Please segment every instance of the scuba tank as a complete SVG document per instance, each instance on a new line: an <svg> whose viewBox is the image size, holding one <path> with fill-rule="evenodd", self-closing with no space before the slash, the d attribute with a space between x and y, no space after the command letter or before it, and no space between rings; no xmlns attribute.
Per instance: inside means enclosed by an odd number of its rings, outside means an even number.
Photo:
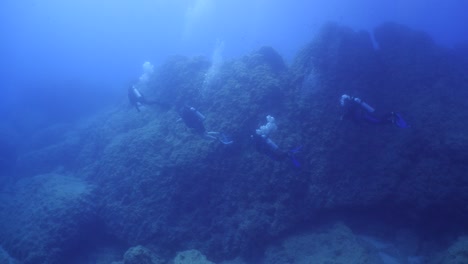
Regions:
<svg viewBox="0 0 468 264"><path fill-rule="evenodd" d="M365 102L360 99L361 98L354 97L348 96L350 95L343 94L341 97L340 102L342 106L344 106L346 100L350 100L355 102L361 106L364 109L370 113L374 112L375 110L374 108L369 105Z"/></svg>
<svg viewBox="0 0 468 264"><path fill-rule="evenodd" d="M133 88L133 92L136 97L136 98L140 99L142 96L140 92L139 93L138 89L136 89L133 85L132 90Z"/></svg>
<svg viewBox="0 0 468 264"><path fill-rule="evenodd" d="M206 117L193 107L190 107L190 110L194 112L200 120L205 120L206 118Z"/></svg>
<svg viewBox="0 0 468 264"><path fill-rule="evenodd" d="M354 98L355 103L356 102L361 106L367 111L370 113L374 112L375 110L375 109L360 99L358 98Z"/></svg>
<svg viewBox="0 0 468 264"><path fill-rule="evenodd" d="M261 136L265 141L265 142L269 147L272 151L275 151L279 149L278 145L269 138L270 137Z"/></svg>

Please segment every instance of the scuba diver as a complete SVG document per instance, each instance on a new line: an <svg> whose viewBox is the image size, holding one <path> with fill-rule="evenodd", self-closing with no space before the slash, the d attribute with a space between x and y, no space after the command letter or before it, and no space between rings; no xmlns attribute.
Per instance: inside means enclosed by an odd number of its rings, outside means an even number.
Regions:
<svg viewBox="0 0 468 264"><path fill-rule="evenodd" d="M296 148L290 151L286 151L279 148L279 146L268 136L277 129L274 117L269 115L265 118L267 119L267 123L261 126L257 129L255 134L251 135L251 139L252 139L256 149L260 152L265 154L271 158L278 161L290 158L295 167L299 168L300 164L295 157L294 154L298 152L301 147Z"/></svg>
<svg viewBox="0 0 468 264"><path fill-rule="evenodd" d="M197 133L208 139L217 140L224 144L231 144L234 142L223 133L211 131L207 132L203 123L206 117L201 113L193 107L192 107L186 105L181 108L179 114L181 118L187 126Z"/></svg>
<svg viewBox="0 0 468 264"><path fill-rule="evenodd" d="M375 109L359 98L343 94L340 100L341 106L344 108L345 112L343 116L345 118L350 118L357 122L363 121L372 124L378 124L376 125L385 124L393 124L401 128L405 128L410 127L404 120L399 113L395 112L389 112L379 117L374 114Z"/></svg>
<svg viewBox="0 0 468 264"><path fill-rule="evenodd" d="M128 97L130 104L136 108L138 112L142 111L139 109L144 105L161 104L161 103L154 100L149 100L144 96L142 94L135 86L136 85L132 85L128 90Z"/></svg>

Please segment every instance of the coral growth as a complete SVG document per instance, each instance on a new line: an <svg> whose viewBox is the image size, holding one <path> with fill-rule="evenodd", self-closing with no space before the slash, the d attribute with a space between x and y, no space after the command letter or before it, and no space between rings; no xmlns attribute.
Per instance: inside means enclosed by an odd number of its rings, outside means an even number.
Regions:
<svg viewBox="0 0 468 264"><path fill-rule="evenodd" d="M280 55L270 47L265 47L239 58L217 64L216 77L209 82L217 88L200 91L212 64L204 58L171 57L156 70L151 78L143 74L148 96L160 99L170 106L167 111L149 111L139 115L119 108L70 128L58 127L39 134L20 156L19 162L24 179L11 187L15 192L3 194L0 215L3 227L0 232L4 248L13 256L26 263L59 259L86 228L88 222L96 213L111 235L131 245L147 245L174 254L182 248L197 248L214 261L242 256L255 259L270 241L327 214L361 212L398 224L409 222L424 232L436 226L443 231L449 220L454 229L464 225L468 216L467 152L468 136L460 131L466 131L466 105L468 78L462 68L463 60L454 60L451 54L431 41L425 34L394 24L384 24L375 30L376 49L369 34L329 23L294 59L290 66L285 65ZM338 99L344 92L364 97L379 111L400 109L415 126L404 131L395 131L388 127L370 127L340 120L341 112ZM371 258L346 228L337 228L331 232L335 246L326 247L325 235L312 236L325 246L300 238L286 242L285 246L292 250L303 242L317 250L309 254L330 263L348 256L363 264ZM286 149L302 145L300 170L256 152L250 138L253 131L264 123L264 117L270 114L276 117L282 129L275 132L275 142ZM229 132L236 143L229 146L204 141L190 133L178 119L177 110L185 104L192 105L207 115L206 126L213 130ZM300 257L283 251L283 262ZM276 126L271 117L261 134ZM73 176L60 175L34 176L53 171ZM321 86L311 92L302 92L307 86ZM94 193L87 182L97 187ZM438 213L446 217L438 221ZM153 68L147 65L147 74ZM272 251L268 251L274 264ZM65 195L61 190L72 192Z"/></svg>
<svg viewBox="0 0 468 264"><path fill-rule="evenodd" d="M10 257L10 255L4 249L0 247L0 263L5 264L20 264L17 261Z"/></svg>
<svg viewBox="0 0 468 264"><path fill-rule="evenodd" d="M371 251L359 238L357 238L349 228L340 223L325 231L313 233L307 233L300 235L290 237L284 240L281 245L269 247L266 251L263 263L275 264L290 263L315 263L319 264L346 263L366 263L381 264L385 263L379 257L376 252Z"/></svg>
<svg viewBox="0 0 468 264"><path fill-rule="evenodd" d="M457 264L468 263L468 237L464 236L460 237L459 237L457 241L452 245L444 252L443 252L438 256L434 256L432 261L429 263L434 264Z"/></svg>
<svg viewBox="0 0 468 264"><path fill-rule="evenodd" d="M142 246L136 246L129 249L125 252L124 257L123 264L161 264L164 262L152 252L148 249Z"/></svg>
<svg viewBox="0 0 468 264"><path fill-rule="evenodd" d="M25 264L48 263L60 263L61 259L69 250L73 250L76 244L87 235L84 231L95 219L93 188L84 181L74 177L54 174L47 174L24 179L10 187L1 194L0 213L0 223L4 228L0 228L0 240L4 248L14 257Z"/></svg>
<svg viewBox="0 0 468 264"><path fill-rule="evenodd" d="M206 259L206 256L205 256L198 251L196 250L186 250L188 251L183 251L178 253L174 260L173 259L174 264L214 264L214 263Z"/></svg>

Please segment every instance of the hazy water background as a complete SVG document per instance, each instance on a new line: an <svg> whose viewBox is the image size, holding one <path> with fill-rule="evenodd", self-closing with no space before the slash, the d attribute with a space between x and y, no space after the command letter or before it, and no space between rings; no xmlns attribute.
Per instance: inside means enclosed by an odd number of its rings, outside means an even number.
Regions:
<svg viewBox="0 0 468 264"><path fill-rule="evenodd" d="M129 85L137 83L142 73L142 62L149 61L157 68L171 56L179 54L187 56L173 60L162 68L167 71L158 74L157 85L165 85L166 92L174 90L167 84L176 79L173 83L180 85L175 90L190 87L196 82L197 73L208 69L208 59L214 65L250 54L265 45L273 47L284 59L286 63L291 63L299 50L312 40L326 22L331 21L357 31L365 30L372 34L374 28L387 21L403 24L409 28L426 32L439 46L449 49L468 42L468 18L466 14L468 10L468 3L464 1L447 1L425 0L400 1L342 0L318 1L254 0L250 1L220 0L137 0L133 1L115 0L104 0L100 1L84 0L61 1L57 0L29 1L4 0L0 4L0 79L1 83L0 110L0 175L21 180L19 175L11 172L15 169L13 164L19 159L18 171L30 176L35 175L31 180L32 186L53 185L55 180L59 179L57 186L75 187L75 181L61 183L62 176L75 173L81 177L87 177L100 183L109 183L98 185L104 188L99 190L100 198L107 198L102 204L107 205L119 202L121 195L130 193L143 196L129 200L135 203L131 207L120 206L116 211L109 210L100 215L117 237L137 233L132 231L120 235L120 228L116 228L120 223L131 224L126 227L137 230L142 223L155 223L152 211L165 212L170 216L173 210L177 212L179 204L188 201L187 207L197 206L215 215L220 211L214 211L203 201L198 204L198 190L204 199L206 194L210 194L211 183L219 193L212 189L213 197L223 200L225 196L222 188L229 190L238 188L241 195L232 197L244 198L244 193L252 185L253 198L245 202L248 206L233 211L240 216L258 221L252 221L251 229L262 235L258 228L268 213L261 211L262 206L249 208L252 201L258 202L258 190L266 190L274 199L276 194L286 193L297 194L298 198L283 208L283 212L288 212L304 200L300 191L305 185L300 181L301 177L293 178L291 188L283 186L280 180L288 180L284 170L270 172L275 176L268 179L269 174L264 172L264 168L270 168L269 160L260 162L264 167L258 166L256 159L263 156L251 156L251 150L247 143L236 145L236 150L224 152L222 147L211 150L207 142L184 138L171 130L159 129L170 125L184 136L189 133L176 124L177 117L177 104L173 105L173 111L158 111L143 113L138 113L132 109L128 111L122 110L127 104L126 92ZM388 179L392 180L392 175L403 181L406 174L404 162L409 162L407 174L417 179L413 182L403 182L401 186L410 188L406 191L398 185L394 190L403 190L403 200L413 202L419 205L424 204L424 198L431 197L425 191L440 188L441 195L447 195L445 207L453 206L455 213L460 206L458 198L463 196L463 189L454 188L446 183L455 183L456 187L463 187L464 159L466 161L464 137L458 132L464 129L459 120L464 114L464 101L458 99L463 98L464 90L463 74L456 71L442 63L432 67L419 66L419 61L413 64L414 58L427 57L429 62L436 62L439 57L424 48L431 47L424 38L404 28L397 30L388 25L380 30L383 36L401 36L405 34L410 39L421 45L422 52L407 61L387 57L393 75L372 75L374 66L379 66L379 60L373 61L368 69L364 64L356 72L360 73L364 72L362 80L348 86L360 74L344 72L330 73L334 79L344 80L346 89L364 91L373 91L370 93L402 99L386 103L384 98L372 98L383 103L392 104L396 102L404 109L404 113L415 129L399 133L392 130L386 130L376 136L375 130L364 137L366 143L373 142L367 150L371 153L391 153L395 156L384 157L398 162L389 162L394 171L381 170L379 164L383 159L367 160L372 154L362 154L361 148L356 148L360 152L354 153L355 147L351 144L337 144L331 148L336 148L331 160L337 160L337 170L324 173L331 189L335 190L333 175L340 179L352 175L354 184L359 185L360 181L369 185L381 183ZM303 165L313 164L318 157L322 157L321 153L313 152L320 148L309 138L311 133L318 138L322 129L314 123L308 121L315 102L308 97L303 101L299 100L301 105L291 104L291 113L302 107L304 120L289 119L295 122L285 122L290 111L283 116L286 111L279 110L262 101L269 90L268 85L261 86L268 76L255 76L260 83L246 84L235 74L238 70L234 63L224 68L224 73L235 85L226 85L215 78L213 87L222 87L228 90L218 96L206 97L205 108L217 108L209 105L216 99L218 104L227 102L226 98L238 95L238 86L242 94L246 89L257 88L263 96L244 98L244 106L250 104L267 105L268 109L260 109L279 116L279 120L283 119L283 131L298 132L295 136L285 132L282 136L295 146L304 143L309 144L300 155L313 158L304 161ZM2 218L13 222L12 227L16 219L23 219L26 226L31 226L29 214L36 210L23 210L22 206L35 208L35 201L32 197L48 197L51 193L55 195L51 199L61 200L62 191L52 192L46 188L35 196L28 191L34 187L18 188L18 200L12 199L10 208L18 208L18 212L12 214L12 219ZM210 177L217 180L218 170L214 174L205 163L189 155L200 151L218 162L224 170L223 155L227 153L236 156L244 165L251 161L252 168L231 165L233 171L240 170L238 174L221 170L222 180L211 182ZM329 110L317 114L315 121L324 120L328 121L337 119L339 104L333 99L333 103L319 106L321 110ZM154 205L159 198L158 188L167 188L159 179L166 179L169 186L175 188L173 203L158 203L161 209ZM100 121L93 126L85 122L76 122L81 118L93 115L108 107L116 111L108 113L108 126ZM242 140L249 141L243 137L253 132L259 115L264 123L264 113L250 111L242 114L248 116L252 126L244 124L247 128L242 134ZM222 121L231 126L232 120L224 120L224 114L233 118L232 111L237 105L222 113L213 110L208 121L212 125ZM353 127L348 131L344 129L329 130L342 133L344 139L349 132L351 140L341 142L354 142L353 133L363 140L362 134L357 132L360 128ZM222 239L226 230L237 235L236 225L229 224L230 217L219 216L226 226L225 230L221 228ZM134 205L144 205L142 211L144 216L134 221L125 219L120 222L116 221L134 213L139 207ZM317 75L309 74L309 79L305 78L303 86L321 88ZM359 37L341 28L332 26L327 30L344 36L349 33L352 39ZM430 181L430 188L426 188L427 181L418 176L425 175L440 177L441 185ZM300 172L314 180L316 168L310 165ZM157 223L164 226L163 231L172 232L180 227L175 224L169 227L162 221ZM381 144L379 140L386 133L399 136L400 141L392 137ZM463 218L449 217L451 222L464 228ZM447 122L442 116L431 115L434 109L439 113L442 108L449 118ZM269 63L278 58L272 50L262 49L265 54L271 55ZM200 223L193 221L187 222L195 227L204 228L206 222L204 218ZM179 75L179 69L174 65L183 65L192 70ZM428 91L427 96L421 99L426 94L417 90L422 87L432 87L435 91ZM142 190L134 192L134 186L140 179L144 184ZM406 74L405 70L400 70L398 66L413 70L412 65L416 66L416 73ZM217 71L212 72L208 70L205 75L205 82L211 74L216 76L221 70L214 66ZM355 159L357 166L339 167L341 161L353 163ZM446 215L442 215L441 219L430 219L435 223L444 225ZM202 55L206 60L195 62L187 58ZM301 123L307 123L311 130L295 129ZM406 100L406 85L409 83L414 85ZM370 168L380 175L388 178L376 180ZM430 76L434 67L440 70L440 76ZM289 83L280 89L294 89L296 83ZM409 134L406 141L411 143L412 148L407 148L402 139ZM373 79L379 79L375 83L384 84L374 91ZM333 89L341 92L342 87L334 87L340 85L331 85L330 90L333 95ZM368 225L364 216L356 221L363 225ZM360 46L349 45L344 48L359 50ZM0 187L7 186L4 176L0 181ZM200 166L213 174L205 174L196 166ZM179 225L191 231L192 226L183 223ZM397 225L407 219L395 217ZM178 221L187 220L179 214L175 214ZM20 222L20 230L26 230L24 236L28 238L28 229L24 229ZM454 238L448 239L442 236L439 240L452 242ZM315 198L328 199L326 195L318 194ZM350 184L346 184L346 190L356 190ZM340 52L344 54L343 50L330 48L332 52ZM425 99L433 103L426 109ZM115 186L122 187L123 192L115 191ZM159 77L167 73L169 81ZM317 53L324 58L334 55ZM378 78L392 78L388 83ZM420 251L426 253L432 250L428 247ZM185 193L186 189L196 190L194 193ZM382 191L388 191L388 186L383 184ZM83 208L90 211L89 215L93 215L93 208ZM43 237L48 237L49 233L45 228ZM166 172L155 165L162 164L161 168L168 168ZM269 188L280 186L279 192ZM298 215L307 214L299 210L295 210ZM169 158L165 157L161 153L176 156ZM454 57L447 56L444 60L451 61ZM207 220L216 216L205 214ZM391 37L381 43L391 43ZM335 43L332 38L323 43ZM43 211L39 211L37 217L41 219ZM80 220L79 217L68 216L74 220ZM8 236L16 241L16 234ZM255 179L255 184L250 184L249 179ZM275 204L269 200L266 205L270 206ZM454 227L454 234L459 235L459 231ZM22 197L29 197L31 201L20 199ZM405 44L398 47L406 51ZM374 135L374 142L367 136ZM277 180L276 184L268 181L272 179ZM442 168L449 168L453 170L447 172ZM29 247L24 247L23 251L30 251ZM388 147L391 152L379 147ZM187 173L184 168L196 173ZM93 233L94 229L90 228L87 232ZM329 187L323 181L321 186ZM134 162L141 165L132 167ZM217 243L216 237L210 242ZM411 78L415 78L415 83L411 83ZM437 229L432 236L437 237ZM429 121L425 120L428 116L432 117ZM43 176L35 174L50 173ZM57 226L64 224L56 221ZM326 53L328 46L322 49ZM417 113L423 113L422 119ZM216 153L216 157L211 157L212 153ZM437 169L433 175L429 172ZM194 181L200 185L191 185ZM63 190L58 187L51 190ZM244 230L250 230L248 224ZM57 235L61 232L49 232ZM199 171L204 177L199 178ZM367 87L361 83L371 84ZM45 215L50 211L44 209ZM145 129L134 129L140 126ZM258 252L264 249L259 246ZM423 200L418 203L419 196ZM251 75L250 69L245 70ZM452 125L445 128L444 124ZM182 98L190 97L184 94ZM154 149L150 144L156 144ZM127 184L122 179L129 180ZM417 190L423 190L418 195ZM5 192L5 197L11 194ZM45 199L45 205L50 203ZM374 51L368 44L369 50ZM325 139L331 138L326 134ZM30 180L25 177L24 182ZM197 87L196 92L202 89ZM360 205L358 198L356 204ZM83 252L78 251L77 256Z"/></svg>
<svg viewBox="0 0 468 264"><path fill-rule="evenodd" d="M174 54L210 56L218 41L224 41L223 57L228 58L237 57L263 45L271 45L287 60L291 59L300 47L310 40L324 22L334 21L357 30L370 30L384 21L398 22L413 28L426 31L439 43L449 47L468 40L467 16L468 3L458 0L442 1L432 0L392 1L352 0L311 1L259 0L247 1L183 0L167 1L155 0L117 1L105 0L101 1L83 0L64 1L54 0L35 1L31 0L5 0L0 3L0 24L1 40L0 46L1 90L1 113L16 120L31 116L46 123L73 118L93 111L124 96L126 86L140 74L142 61L150 61L156 66L169 56ZM20 118L15 115L19 111L23 113Z"/></svg>

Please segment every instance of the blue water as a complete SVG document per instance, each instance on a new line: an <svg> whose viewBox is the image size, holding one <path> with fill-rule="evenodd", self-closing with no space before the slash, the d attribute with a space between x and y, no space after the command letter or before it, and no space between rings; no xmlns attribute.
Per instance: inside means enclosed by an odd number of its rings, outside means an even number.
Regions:
<svg viewBox="0 0 468 264"><path fill-rule="evenodd" d="M109 263L122 260L127 249L140 245L165 262L173 259L178 251L197 249L215 263L239 257L246 263L302 263L309 253L300 248L302 259L285 249L302 234L320 235L344 255L326 256L330 262L352 252L332 238L337 231L346 233L344 241L357 241L372 248L368 263L427 263L431 260L450 259L446 250L468 231L466 163L466 97L468 93L468 2L456 0L391 0L271 1L160 0L113 1L5 0L0 3L0 92L0 191L0 263L23 263ZM136 108L128 94L132 85L146 98ZM351 107L339 105L343 93L361 99ZM195 107L197 112L181 113L184 106ZM278 245L283 245L281 256L272 254ZM348 227L330 227L339 222Z"/></svg>

